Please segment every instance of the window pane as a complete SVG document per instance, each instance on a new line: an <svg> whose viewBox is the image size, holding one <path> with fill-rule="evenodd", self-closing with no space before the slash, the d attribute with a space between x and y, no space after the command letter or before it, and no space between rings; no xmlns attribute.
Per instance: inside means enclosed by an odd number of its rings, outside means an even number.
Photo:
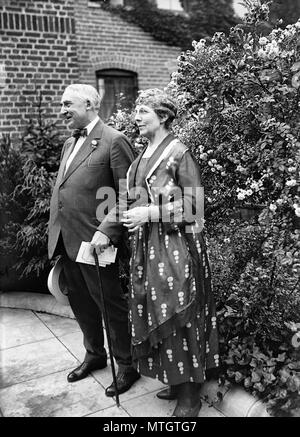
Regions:
<svg viewBox="0 0 300 437"><path fill-rule="evenodd" d="M111 0L110 3L112 6L116 6L119 5L123 6L123 0Z"/></svg>
<svg viewBox="0 0 300 437"><path fill-rule="evenodd" d="M98 88L99 92L103 96L100 111L100 115L103 120L107 120L117 109L118 104L122 102L122 106L130 108L133 104L137 96L137 75L132 72L114 69L109 70L103 70L98 72L97 75Z"/></svg>
<svg viewBox="0 0 300 437"><path fill-rule="evenodd" d="M158 8L165 9L182 11L183 10L181 5L180 0L157 0L157 4Z"/></svg>

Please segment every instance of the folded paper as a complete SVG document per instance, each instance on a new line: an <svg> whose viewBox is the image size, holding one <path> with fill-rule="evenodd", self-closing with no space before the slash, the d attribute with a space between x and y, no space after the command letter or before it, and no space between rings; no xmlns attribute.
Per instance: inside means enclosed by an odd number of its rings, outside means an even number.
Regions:
<svg viewBox="0 0 300 437"><path fill-rule="evenodd" d="M91 244L88 242L82 242L77 255L76 262L93 265L95 265L95 260L93 255L91 252ZM117 252L117 248L113 246L108 246L102 253L98 255L99 265L103 267L110 264L115 262Z"/></svg>

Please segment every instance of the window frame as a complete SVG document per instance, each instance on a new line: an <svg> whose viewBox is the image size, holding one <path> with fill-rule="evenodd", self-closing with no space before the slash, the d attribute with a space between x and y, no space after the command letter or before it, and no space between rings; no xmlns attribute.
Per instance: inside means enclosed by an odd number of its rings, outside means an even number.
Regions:
<svg viewBox="0 0 300 437"><path fill-rule="evenodd" d="M101 96L100 78L104 81L105 77L115 81L118 77L123 78L128 78L132 79L132 87L133 93L129 96L129 100L132 100L133 104L138 94L138 76L137 72L128 69L124 69L115 67L99 69L96 72L96 82L97 88ZM114 95L115 102L114 103L114 108L118 103L118 98ZM110 114L105 118L109 118L112 114ZM105 97L105 92L104 95L102 99ZM104 86L105 88L105 82L104 82ZM100 111L101 113L101 106Z"/></svg>

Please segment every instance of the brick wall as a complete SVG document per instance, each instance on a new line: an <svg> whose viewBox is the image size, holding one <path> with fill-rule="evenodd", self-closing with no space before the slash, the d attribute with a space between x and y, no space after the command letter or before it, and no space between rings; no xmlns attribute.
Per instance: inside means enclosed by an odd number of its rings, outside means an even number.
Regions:
<svg viewBox="0 0 300 437"><path fill-rule="evenodd" d="M4 133L10 133L14 138L21 134L28 119L35 111L35 105L38 89L44 94L44 111L51 116L57 117L61 93L65 86L71 82L77 81L79 76L76 50L75 31L75 23L73 13L73 0L35 1L28 1L0 0L0 36L1 40L0 55L0 130Z"/></svg>
<svg viewBox="0 0 300 437"><path fill-rule="evenodd" d="M170 68L174 63L180 52L180 48L168 46L155 40L151 35L146 33L139 27L122 20L116 15L103 11L98 5L87 0L78 0L74 8L76 23L77 49L81 80L96 85L96 71L107 68L117 68L130 70L138 73L138 85L139 89L164 86L170 81Z"/></svg>
<svg viewBox="0 0 300 437"><path fill-rule="evenodd" d="M72 82L85 82L96 86L96 71L107 68L116 68L130 70L138 74L138 89L166 86L170 79L170 74L180 50L179 48L167 46L157 41L137 26L129 24L113 14L103 11L98 5L87 0L23 0L0 0L0 132L9 133L14 137L20 136L28 119L35 113L36 89L41 90L44 96L44 111L54 118L58 117L60 97L65 87Z"/></svg>

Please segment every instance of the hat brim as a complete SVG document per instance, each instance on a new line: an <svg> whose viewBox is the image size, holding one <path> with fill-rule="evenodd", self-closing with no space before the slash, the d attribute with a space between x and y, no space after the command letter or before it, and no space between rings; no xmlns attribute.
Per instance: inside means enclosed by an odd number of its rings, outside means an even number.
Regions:
<svg viewBox="0 0 300 437"><path fill-rule="evenodd" d="M65 281L63 269L63 264L61 259L59 259L51 270L48 276L48 280L47 282L48 288L50 292L55 298L57 302L63 305L70 305L68 297L62 290L66 288L65 285Z"/></svg>

